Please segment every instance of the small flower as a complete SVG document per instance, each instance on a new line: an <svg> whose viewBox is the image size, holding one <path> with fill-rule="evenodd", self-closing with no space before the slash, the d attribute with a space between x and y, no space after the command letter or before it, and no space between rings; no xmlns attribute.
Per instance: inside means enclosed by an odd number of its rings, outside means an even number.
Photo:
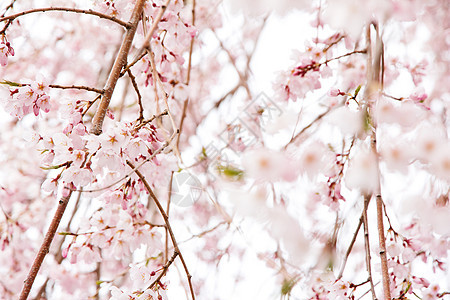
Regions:
<svg viewBox="0 0 450 300"><path fill-rule="evenodd" d="M7 65L8 61L8 56L14 56L14 50L11 46L10 43L4 40L0 43L0 65L4 67Z"/></svg>
<svg viewBox="0 0 450 300"><path fill-rule="evenodd" d="M144 266L132 266L130 270L130 277L133 283L133 287L139 289L145 288L150 282L151 278L151 273L150 269Z"/></svg>

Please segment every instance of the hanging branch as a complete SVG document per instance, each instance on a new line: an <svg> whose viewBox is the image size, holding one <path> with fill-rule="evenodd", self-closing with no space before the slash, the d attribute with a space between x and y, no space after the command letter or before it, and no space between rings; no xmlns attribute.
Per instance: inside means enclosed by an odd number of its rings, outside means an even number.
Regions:
<svg viewBox="0 0 450 300"><path fill-rule="evenodd" d="M192 299L195 300L195 296L191 280L192 276L189 272L186 263L182 254L179 248L174 234L167 214L148 183L145 178L140 171L136 169L134 165L129 161L127 159L127 164L134 170L146 188L157 207L160 213L163 218L165 223L174 247L175 253L178 253L183 266L187 277L190 290Z"/></svg>
<svg viewBox="0 0 450 300"><path fill-rule="evenodd" d="M368 222L367 211L368 207L371 197L370 195L364 195L364 201L363 218L364 238L365 246L366 262L366 266L368 274L368 281L370 282L372 297L373 300L377 300L376 296L372 277L371 266L370 244L369 241Z"/></svg>
<svg viewBox="0 0 450 300"><path fill-rule="evenodd" d="M171 200L172 192L173 177L174 171L172 171L169 183L168 199L167 201L166 210L167 216L169 216ZM164 259L166 263L168 259L168 230L166 225L165 230L165 244ZM149 202L148 200L147 207L149 207L150 200Z"/></svg>
<svg viewBox="0 0 450 300"><path fill-rule="evenodd" d="M191 68L192 60L192 54L193 50L194 42L195 37L192 37L191 39L189 51L188 64L187 72L186 85L189 85L190 81ZM192 26L196 25L195 24L195 19L196 15L195 14L196 0L193 0L192 5Z"/></svg>
<svg viewBox="0 0 450 300"><path fill-rule="evenodd" d="M120 75L121 70L126 64L128 55L137 27L139 21L145 4L145 0L138 0L136 3L130 19L129 26L127 30L121 46L111 71L104 89L104 93L98 108L92 121L91 133L97 135L101 134L103 122L115 87Z"/></svg>
<svg viewBox="0 0 450 300"><path fill-rule="evenodd" d="M342 279L343 274L346 264L348 258L352 250L353 246L355 242L360 229L363 222L364 214L364 210L359 220L359 222L355 231L353 235L353 237L348 248L344 257L342 265L339 273L336 279L339 280L341 277Z"/></svg>
<svg viewBox="0 0 450 300"><path fill-rule="evenodd" d="M142 97L135 77L132 73L130 69L128 69L127 72L129 76L132 83L134 89L136 93L138 98L139 112L139 116L138 121L141 122L144 120L143 111L144 110L142 102Z"/></svg>
<svg viewBox="0 0 450 300"><path fill-rule="evenodd" d="M381 176L379 168L379 155L377 151L376 138L376 128L375 125L371 133L371 150L376 158L377 178L377 188L374 195L376 195L377 219L379 242L382 278L384 297L386 299L391 299L390 288L390 282L388 270L386 250L383 217L383 201L381 195ZM380 94L382 94L383 88L384 62L384 46L380 36L378 24L373 24L376 31L375 53L371 53L373 49L368 47L368 50L371 54L370 69L370 73L367 74L368 78L367 88L365 96L368 100L374 97L379 98ZM370 27L369 25L367 32L369 44L370 46ZM370 109L370 101L368 104Z"/></svg>

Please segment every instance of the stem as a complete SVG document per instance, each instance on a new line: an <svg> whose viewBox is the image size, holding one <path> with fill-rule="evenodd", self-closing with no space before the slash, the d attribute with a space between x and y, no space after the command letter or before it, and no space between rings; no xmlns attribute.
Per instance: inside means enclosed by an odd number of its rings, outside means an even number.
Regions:
<svg viewBox="0 0 450 300"><path fill-rule="evenodd" d="M384 230L383 217L383 203L381 195L376 195L377 215L377 219L379 239L380 255L382 275L383 288L384 294L384 299L391 299L390 290L390 284L388 270L386 250Z"/></svg>
<svg viewBox="0 0 450 300"><path fill-rule="evenodd" d="M149 31L145 36L145 39L143 45L141 49L139 49L138 53L133 61L128 65L127 65L122 73L120 73L121 77L130 68L146 55L148 52L143 50L149 50L150 48L150 41L166 9L170 2L170 0L166 0L166 2L161 6L155 19L152 24L152 26ZM152 79L156 80L155 78Z"/></svg>
<svg viewBox="0 0 450 300"><path fill-rule="evenodd" d="M188 104L189 99L186 99L183 104L182 116L181 117L179 128L179 135L177 136L176 147L178 150L179 148L179 144L181 136L181 134L183 127L184 121L186 116L186 112Z"/></svg>
<svg viewBox="0 0 450 300"><path fill-rule="evenodd" d="M155 284L160 281L160 280L166 273L169 267L169 266L174 262L175 258L180 254L176 251L175 250L171 258L166 263L163 267L163 269L159 276L156 279L147 289L152 289Z"/></svg>
<svg viewBox="0 0 450 300"><path fill-rule="evenodd" d="M287 149L287 147L300 137L303 133L317 122L319 121L329 113L333 108L330 108L329 107L326 111L319 115L311 122L306 126L299 132L294 136L291 139L284 147L284 149ZM335 108L339 107L341 106L336 106Z"/></svg>
<svg viewBox="0 0 450 300"><path fill-rule="evenodd" d="M63 85L50 84L49 86L50 88L67 89L76 89L89 91L94 92L99 94L103 94L104 92L104 90L101 90L99 89L86 86L78 86L74 85L70 86L61 86Z"/></svg>
<svg viewBox="0 0 450 300"><path fill-rule="evenodd" d="M342 279L343 274L346 264L348 258L352 250L353 246L355 242L360 229L363 222L363 216L364 212L363 212L359 220L358 226L353 235L353 237L348 248L344 257L344 258L340 272L336 279L339 280L341 277Z"/></svg>
<svg viewBox="0 0 450 300"><path fill-rule="evenodd" d="M151 40L156 29L162 17L170 2L170 0L166 0L166 2L160 7L157 15L155 19L152 24L152 26L146 35L144 41L142 48L140 49L138 53L138 57L143 53L145 49L149 50L150 44L150 40Z"/></svg>
<svg viewBox="0 0 450 300"><path fill-rule="evenodd" d="M0 22L12 20L16 19L18 17L29 14L39 12L57 11L61 11L77 13L92 15L96 16L100 18L109 20L114 22L126 28L132 27L127 23L116 18L90 9L88 10L79 9L63 7L50 7L48 8L41 8L33 9L12 15L0 18Z"/></svg>
<svg viewBox="0 0 450 300"><path fill-rule="evenodd" d="M363 219L364 231L365 250L366 254L366 266L368 274L368 279L370 283L372 295L372 299L377 299L376 296L374 288L373 279L372 281L371 263L370 246L369 241L368 222L367 211L371 196L365 194L364 199Z"/></svg>
<svg viewBox="0 0 450 300"><path fill-rule="evenodd" d="M169 184L168 201L167 199L166 212L169 217L171 198L172 194L172 190L173 178L174 171L172 171L170 180ZM165 227L165 252L164 259L166 263L168 259L168 230L166 225ZM148 205L150 202L149 200Z"/></svg>
<svg viewBox="0 0 450 300"><path fill-rule="evenodd" d="M189 85L190 81L191 67L192 59L192 55L194 43L194 38L196 37L192 37L191 39L189 51L188 65L187 72L186 85ZM195 14L196 0L193 0L192 5L192 24L194 27L195 23Z"/></svg>
<svg viewBox="0 0 450 300"><path fill-rule="evenodd" d="M139 112L139 116L138 120L141 122L142 122L144 118L143 113L144 110L142 102L142 97L137 84L135 76L133 75L130 69L128 69L127 72L129 76L132 83L134 89L136 93L138 98Z"/></svg>
<svg viewBox="0 0 450 300"><path fill-rule="evenodd" d="M104 89L104 93L98 108L92 121L91 133L97 135L101 134L103 122L115 87L120 75L121 70L126 64L127 58L137 27L139 21L144 7L145 0L138 0L135 6L124 38L121 45L120 49L113 66Z"/></svg>
<svg viewBox="0 0 450 300"><path fill-rule="evenodd" d="M59 204L50 225L43 242L34 261L27 277L25 281L20 295L19 300L26 300L30 292L36 277L38 273L44 259L48 252L62 217L69 201L72 191L69 191L69 195L60 199Z"/></svg>
<svg viewBox="0 0 450 300"><path fill-rule="evenodd" d="M383 90L384 62L384 46L379 33L379 24L373 24L377 33L376 38L375 51L373 54L372 51L370 36L370 26L368 26L367 31L369 61L368 61L367 86L365 96L368 100L373 99L378 99ZM391 299L390 288L390 282L387 263L383 218L383 203L381 195L381 178L379 166L379 155L377 151L376 138L376 128L374 124L374 127L371 133L371 149L376 158L377 176L377 188L374 194L376 195L377 219L379 243L383 289L384 295L384 299ZM371 104L372 103L368 102L368 106L370 110Z"/></svg>

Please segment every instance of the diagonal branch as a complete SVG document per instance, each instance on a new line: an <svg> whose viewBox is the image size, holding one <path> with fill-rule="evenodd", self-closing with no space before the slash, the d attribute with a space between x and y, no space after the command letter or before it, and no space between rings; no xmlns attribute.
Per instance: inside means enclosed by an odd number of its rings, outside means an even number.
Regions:
<svg viewBox="0 0 450 300"><path fill-rule="evenodd" d="M19 300L25 300L27 299L40 268L45 257L49 251L52 242L62 217L64 213L72 193L69 189L69 194L59 200L58 206L45 237L43 242L39 250L27 277L25 281L20 295Z"/></svg>
<svg viewBox="0 0 450 300"><path fill-rule="evenodd" d="M168 231L174 247L175 253L178 253L183 266L187 277L192 299L195 300L195 296L191 280L192 276L189 272L186 263L180 250L174 234L167 214L147 181L140 171L136 169L134 165L128 160L127 163L136 173L144 185L146 189L149 193L151 198L152 198L165 222Z"/></svg>
<svg viewBox="0 0 450 300"><path fill-rule="evenodd" d="M363 212L359 220L358 226L353 235L353 237L347 250L342 264L341 269L336 279L339 280L341 277L342 279L343 274L346 264L348 258L352 250L353 246L356 241L356 239L360 229L363 222L364 214L364 212Z"/></svg>
<svg viewBox="0 0 450 300"><path fill-rule="evenodd" d="M129 26L127 29L126 33L110 74L106 83L101 101L92 121L91 133L97 135L101 134L103 122L114 90L122 69L126 64L128 55L137 27L139 21L145 4L145 0L138 0L136 3L130 19Z"/></svg>

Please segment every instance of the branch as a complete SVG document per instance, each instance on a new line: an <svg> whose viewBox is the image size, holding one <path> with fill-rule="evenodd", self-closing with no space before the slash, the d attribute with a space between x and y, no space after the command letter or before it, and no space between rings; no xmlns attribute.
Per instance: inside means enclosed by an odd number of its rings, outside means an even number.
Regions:
<svg viewBox="0 0 450 300"><path fill-rule="evenodd" d="M164 209L151 188L149 184L146 180L144 176L135 167L131 162L127 160L127 164L134 170L146 188L157 207L160 213L163 218L170 237L176 253L178 253L178 257L179 256L184 268L187 277L190 290L192 299L195 300L195 296L191 280L192 277L189 272L187 266L178 246L178 245L167 215Z"/></svg>
<svg viewBox="0 0 450 300"><path fill-rule="evenodd" d="M212 30L215 36L219 43L221 48L227 55L230 61L239 77L240 83L244 88L245 89L249 99L253 98L252 97L247 81L248 78L240 71L237 65L236 60L233 56L230 50L228 50L225 46L222 41L214 30Z"/></svg>
<svg viewBox="0 0 450 300"><path fill-rule="evenodd" d="M139 112L139 116L138 120L141 122L142 122L144 118L143 115L143 111L144 109L142 103L142 97L135 79L136 79L134 75L132 74L130 69L128 69L127 72L129 76L132 83L134 89L136 93L138 98Z"/></svg>
<svg viewBox="0 0 450 300"><path fill-rule="evenodd" d="M177 138L176 147L178 150L179 146L179 145L181 134L183 127L184 121L186 116L186 112L189 100L190 99L186 99L183 104L182 116L181 117L179 128L180 133Z"/></svg>
<svg viewBox="0 0 450 300"><path fill-rule="evenodd" d="M41 8L33 9L8 16L0 18L0 22L7 21L12 21L17 18L21 16L29 14L38 12L59 11L71 12L96 16L100 18L109 20L118 24L128 29L132 26L132 25L120 20L116 18L90 9L88 10L79 9L64 7L50 7L48 8Z"/></svg>
<svg viewBox="0 0 450 300"><path fill-rule="evenodd" d="M73 89L84 90L98 93L99 94L103 94L105 90L99 90L101 89L94 88L87 86L78 86L76 85L66 86L54 84L50 84L47 86L51 88L66 89ZM24 83L16 82L8 80L4 80L0 82L0 84L5 84L5 85L22 87L23 86L31 86L31 84L29 83Z"/></svg>
<svg viewBox="0 0 450 300"><path fill-rule="evenodd" d="M166 212L169 217L172 192L173 178L174 171L172 171L169 183L168 200L167 199ZM164 259L166 263L168 259L168 230L166 225L165 227L165 244ZM149 207L150 200L149 202L148 200L147 207Z"/></svg>
<svg viewBox="0 0 450 300"><path fill-rule="evenodd" d="M340 272L336 279L338 280L342 278L343 274L346 264L348 258L352 250L353 246L355 242L360 229L363 222L363 218L364 211L361 215L357 228L354 233L352 239L344 257L344 258Z"/></svg>
<svg viewBox="0 0 450 300"><path fill-rule="evenodd" d="M369 241L368 222L367 211L369 203L372 197L368 195L364 195L364 205L363 214L364 236L365 247L366 257L366 266L368 274L368 279L370 283L372 295L372 299L377 300L374 288L373 279L372 281L371 263L370 246Z"/></svg>
<svg viewBox="0 0 450 300"><path fill-rule="evenodd" d="M138 52L137 57L141 57L139 56L144 53L145 50L149 50L150 46L150 41L152 38L154 33L157 28L160 21L161 21L162 17L170 2L170 0L166 0L164 4L160 7L157 15L153 22L151 27L144 39L143 45L139 51ZM133 65L138 59L137 58L133 61ZM154 80L156 80L155 77Z"/></svg>
<svg viewBox="0 0 450 300"><path fill-rule="evenodd" d="M138 0L136 3L130 19L129 26L127 29L126 33L121 45L120 49L108 78L101 101L92 121L91 133L97 135L101 134L103 122L114 90L122 69L126 64L127 58L137 27L141 15L145 4L145 0Z"/></svg>
<svg viewBox="0 0 450 300"><path fill-rule="evenodd" d="M75 215L78 210L81 197L81 191L78 195L76 200L74 209L68 222L64 231L68 231L69 230ZM59 244L56 248L58 251L55 255L55 259L58 264L61 264L62 260L64 259L62 255L61 248L63 245L66 236L64 235ZM41 299L42 294L44 293L46 288L49 281L49 277L48 276L46 280L39 290L36 297L35 296L35 300L37 300Z"/></svg>
<svg viewBox="0 0 450 300"><path fill-rule="evenodd" d="M94 92L99 94L103 94L104 92L104 90L99 90L101 89L94 88L87 86L78 86L74 85L70 86L65 86L53 84L50 84L49 86L50 88L67 89L73 89L84 90Z"/></svg>
<svg viewBox="0 0 450 300"><path fill-rule="evenodd" d="M284 147L284 149L288 149L286 148L301 136L301 135L315 123L320 120L329 113L332 109L333 108L328 108L326 111L319 115L311 122L306 126L299 132L294 136L291 139Z"/></svg>
<svg viewBox="0 0 450 300"><path fill-rule="evenodd" d="M170 2L170 0L166 0L166 1L160 8L158 12L157 16L152 24L150 31L146 34L144 42L142 47L138 51L138 53L133 61L125 67L123 71L120 74L120 76L123 76L128 69L129 69L147 54L148 52L144 51L150 49L150 41L166 9ZM156 80L155 77L154 80Z"/></svg>
<svg viewBox="0 0 450 300"><path fill-rule="evenodd" d="M155 280L147 289L152 289L155 284L159 282L161 278L165 275L169 267L169 266L174 262L175 258L180 254L176 251L175 250L171 258L166 263L163 267L163 271L161 273Z"/></svg>
<svg viewBox="0 0 450 300"><path fill-rule="evenodd" d="M38 273L44 259L48 252L62 217L69 201L72 191L69 191L69 194L59 200L59 204L50 225L43 242L35 259L30 270L26 279L20 295L19 300L26 300L30 292L36 277Z"/></svg>
<svg viewBox="0 0 450 300"><path fill-rule="evenodd" d="M380 194L376 195L377 216L377 220L379 239L380 255L382 275L383 288L385 297L385 299L391 299L390 290L390 286L388 270L386 250L383 219L383 202Z"/></svg>
<svg viewBox="0 0 450 300"><path fill-rule="evenodd" d="M10 3L5 9L3 13L0 17L4 17L9 9L12 9L14 5L17 0L12 0Z"/></svg>
<svg viewBox="0 0 450 300"><path fill-rule="evenodd" d="M370 100L374 95L378 98L380 94L382 94L383 87L384 65L384 46L378 30L378 24L373 24L377 32L375 48L375 53L372 53L372 50L370 36L370 26L367 27L368 53L369 60L368 61L367 86L364 97ZM374 128L371 134L371 150L376 157L377 177L377 190L375 191L377 207L377 220L379 240L379 244L381 265L383 289L385 299L391 299L390 288L390 282L388 270L385 240L383 218L383 203L381 195L381 178L379 166L379 155L377 151L376 138L376 128L374 124ZM371 104L369 101L367 104L369 108Z"/></svg>
<svg viewBox="0 0 450 300"><path fill-rule="evenodd" d="M191 39L189 51L188 64L187 72L186 85L189 85L190 81L191 68L192 58L192 54L193 50L194 42L195 37L192 37ZM194 27L195 23L195 19L196 15L195 14L196 0L193 0L192 5L192 24Z"/></svg>

